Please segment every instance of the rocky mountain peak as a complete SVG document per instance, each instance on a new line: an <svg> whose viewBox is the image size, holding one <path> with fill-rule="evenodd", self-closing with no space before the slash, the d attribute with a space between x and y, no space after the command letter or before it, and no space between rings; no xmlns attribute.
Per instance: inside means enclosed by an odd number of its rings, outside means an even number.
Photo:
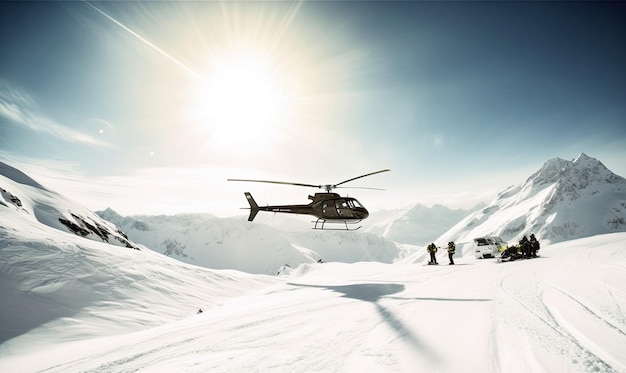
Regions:
<svg viewBox="0 0 626 373"><path fill-rule="evenodd" d="M607 183L612 184L626 182L626 180L610 171L599 161L599 160L582 153L572 161L568 161L557 157L546 161L540 170L533 174L526 182L539 186L543 186L556 183L561 187L568 186L577 189L584 189L593 184L603 184Z"/></svg>
<svg viewBox="0 0 626 373"><path fill-rule="evenodd" d="M553 183L559 179L561 175L567 171L571 166L571 162L557 157L549 160L544 163L540 170L535 173L527 180L539 185Z"/></svg>
<svg viewBox="0 0 626 373"><path fill-rule="evenodd" d="M582 153L571 162L557 157L546 161L541 168L520 185L512 186L501 192L491 205L465 219L438 239L444 242L450 239L471 242L473 238L483 235L499 235L506 240L517 239L524 234L534 233L541 239L554 242L594 235L626 230L626 179L613 173L598 160Z"/></svg>

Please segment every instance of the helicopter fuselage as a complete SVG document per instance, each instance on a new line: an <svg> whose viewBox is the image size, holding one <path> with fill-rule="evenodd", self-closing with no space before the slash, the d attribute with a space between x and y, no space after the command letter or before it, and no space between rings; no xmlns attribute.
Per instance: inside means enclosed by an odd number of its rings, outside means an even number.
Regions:
<svg viewBox="0 0 626 373"><path fill-rule="evenodd" d="M244 193L250 205L250 215L248 220L252 221L258 211L262 211L278 213L285 213L311 215L319 219L326 221L351 222L359 221L367 218L370 215L366 208L354 198L350 197L343 197L336 193L317 193L313 196L309 196L312 202L305 205L288 205L258 206L249 192Z"/></svg>

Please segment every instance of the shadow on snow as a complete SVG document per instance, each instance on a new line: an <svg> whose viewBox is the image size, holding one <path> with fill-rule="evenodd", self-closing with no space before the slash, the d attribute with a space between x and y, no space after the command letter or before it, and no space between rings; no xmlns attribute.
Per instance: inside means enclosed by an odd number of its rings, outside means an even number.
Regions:
<svg viewBox="0 0 626 373"><path fill-rule="evenodd" d="M439 364L444 360L441 357L412 331L392 311L377 302L382 298L401 300L432 301L461 302L488 302L492 299L472 298L424 298L416 297L410 298L391 296L390 295L402 292L405 288L404 284L390 283L368 283L344 285L314 285L308 284L288 283L292 286L327 289L340 294L344 297L374 303L375 307L384 322L400 337L407 341L415 350L420 352L429 359L432 363Z"/></svg>

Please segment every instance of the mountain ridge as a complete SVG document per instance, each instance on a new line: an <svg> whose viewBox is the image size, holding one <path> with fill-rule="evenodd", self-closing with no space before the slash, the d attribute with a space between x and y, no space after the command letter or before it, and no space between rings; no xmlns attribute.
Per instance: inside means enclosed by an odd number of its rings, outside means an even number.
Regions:
<svg viewBox="0 0 626 373"><path fill-rule="evenodd" d="M471 213L483 207L483 202L469 209L452 209L441 204L436 204L430 207L420 204L416 204L407 210L389 211L378 212L382 217L377 219L375 213L370 219L379 221L372 222L366 227L366 231L379 235L397 243L424 246L438 238L442 234L446 232L449 228Z"/></svg>
<svg viewBox="0 0 626 373"><path fill-rule="evenodd" d="M14 218L20 218L35 221L49 227L65 232L69 232L87 239L104 242L112 245L123 246L137 250L142 248L131 240L125 233L112 224L78 203L53 191L46 188L19 170L0 162L0 205L4 206Z"/></svg>
<svg viewBox="0 0 626 373"><path fill-rule="evenodd" d="M570 162L557 157L546 161L541 168L520 184L511 186L502 192L486 207L468 216L437 239L439 243L453 240L465 243L471 243L473 238L486 235L500 235L505 241L516 240L533 232L541 241L553 243L600 234L626 231L626 179L609 171L599 160L582 153Z"/></svg>

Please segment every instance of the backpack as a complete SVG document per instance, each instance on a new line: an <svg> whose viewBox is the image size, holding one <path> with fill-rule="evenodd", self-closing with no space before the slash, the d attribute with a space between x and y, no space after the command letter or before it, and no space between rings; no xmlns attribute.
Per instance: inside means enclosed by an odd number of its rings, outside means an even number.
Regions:
<svg viewBox="0 0 626 373"><path fill-rule="evenodd" d="M453 241L452 241L448 243L448 252L454 254L455 252L455 245Z"/></svg>

